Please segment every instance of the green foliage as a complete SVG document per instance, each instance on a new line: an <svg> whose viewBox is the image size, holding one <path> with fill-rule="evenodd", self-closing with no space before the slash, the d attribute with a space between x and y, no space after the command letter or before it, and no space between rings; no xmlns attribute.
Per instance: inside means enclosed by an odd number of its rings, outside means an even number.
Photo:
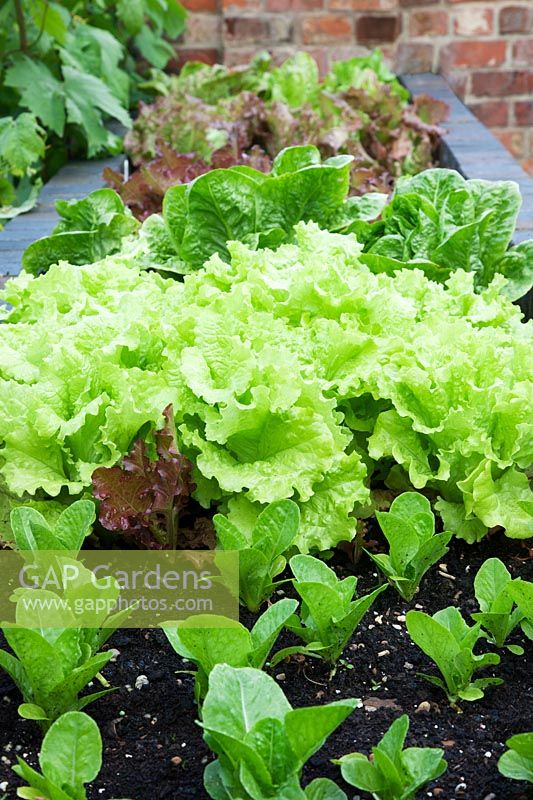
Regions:
<svg viewBox="0 0 533 800"><path fill-rule="evenodd" d="M387 586L382 586L370 593L354 600L358 578L352 575L341 581L325 563L311 556L297 555L290 559L290 567L295 577L294 587L302 599L301 622L296 615L287 624L287 628L305 641L311 650L315 650L323 658L332 664L337 662L357 626L376 598Z"/></svg>
<svg viewBox="0 0 533 800"><path fill-rule="evenodd" d="M41 798L45 800L87 800L84 785L95 779L100 771L102 760L102 742L97 724L85 713L74 711L64 714L52 724L44 738L39 756L41 774L34 769L18 756L18 765L12 768L17 775L25 780L33 791L19 789L18 797Z"/></svg>
<svg viewBox="0 0 533 800"><path fill-rule="evenodd" d="M56 208L62 220L54 227L51 235L34 241L24 252L22 260L23 269L35 275L45 272L51 265L63 260L73 264L90 264L120 249L123 238L132 234L138 229L138 223L116 193L109 189L100 189L94 191L82 200L56 200Z"/></svg>
<svg viewBox="0 0 533 800"><path fill-rule="evenodd" d="M32 114L22 113L16 118L9 116L0 118L0 229L3 222L31 208L36 201L41 182L34 178L45 152L45 132Z"/></svg>
<svg viewBox="0 0 533 800"><path fill-rule="evenodd" d="M365 243L365 252L369 253L369 265L394 271L408 262L434 279L444 282L457 268L474 273L474 285L478 288L488 286L496 274L502 274L508 281L503 290L513 300L526 294L533 284L533 241L524 242L509 250L521 202L518 184L510 181L465 180L456 170L430 169L413 177L400 179L390 203L384 210L381 220L373 224L357 223L353 228Z"/></svg>
<svg viewBox="0 0 533 800"><path fill-rule="evenodd" d="M95 506L92 501L84 500L77 500L61 512L56 521L52 524L36 509L29 506L20 506L13 509L10 515L11 528L17 550L36 552L43 550L67 550L73 555L77 554L81 548L85 539L92 531L92 526L95 520Z"/></svg>
<svg viewBox="0 0 533 800"><path fill-rule="evenodd" d="M499 655L490 653L475 656L473 649L482 636L480 622L471 628L463 619L459 610L453 606L439 611L432 616L419 611L409 611L406 616L407 629L412 640L436 664L444 678L444 682L439 678L420 673L421 677L443 690L452 704L459 700L474 701L484 696L484 690L487 686L500 684L504 681L499 678L480 678L472 679L475 672L486 667L500 663Z"/></svg>
<svg viewBox="0 0 533 800"><path fill-rule="evenodd" d="M531 640L533 640L533 582L520 579L514 579L508 586L508 591L521 613L523 617L520 624L524 634Z"/></svg>
<svg viewBox="0 0 533 800"><path fill-rule="evenodd" d="M447 770L447 764L443 757L444 750L438 748L420 747L403 748L409 725L409 716L403 715L393 722L377 746L372 748L372 759L360 753L353 753L342 757L334 762L340 765L343 778L348 783L357 788L371 793L376 800L414 800L417 793L426 783L437 778Z"/></svg>
<svg viewBox="0 0 533 800"><path fill-rule="evenodd" d="M250 535L242 531L226 517L220 514L215 515L214 521L219 546L224 550L239 551L239 590L241 602L252 612L257 611L263 602L269 599L276 588L282 581L275 582L275 578L285 569L286 561L284 554L294 544L299 531L300 513L297 504L290 500L283 500L269 504L258 516Z"/></svg>
<svg viewBox="0 0 533 800"><path fill-rule="evenodd" d="M162 409L173 402L179 452L193 463L194 498L204 507L218 506L239 531L250 535L258 514L271 502L291 498L300 507L300 528L294 545L302 552L324 550L355 535L358 514L370 502L369 485L376 474L382 482L435 491L446 528L466 538L482 536L488 526L501 525L508 536L527 538L533 523L527 504L532 496L526 471L530 465L531 326L521 323L519 309L500 293L498 282L480 295L472 289L472 275L458 270L445 287L428 280L419 270L402 270L395 276L372 273L361 261L361 248L353 237L321 231L313 223L297 225L293 242L273 250L253 250L241 243L230 244L230 264L216 257L181 283L147 271L145 239L125 239L122 252L87 266L55 265L37 279L26 273L7 283L1 297L12 307L5 311L0 346L0 472L11 494L44 492L55 499L62 492L75 496L89 486L95 469L115 466L138 438L163 425ZM451 507L455 524L446 518Z"/></svg>
<svg viewBox="0 0 533 800"><path fill-rule="evenodd" d="M376 516L390 547L389 555L367 553L403 598L408 601L412 599L424 574L435 563L448 551L447 545L452 535L451 531L435 535L435 521L429 500L420 493L407 492L394 499L389 512L377 512Z"/></svg>
<svg viewBox="0 0 533 800"><path fill-rule="evenodd" d="M163 624L164 631L174 650L181 656L195 663L198 667L195 682L195 694L198 701L204 698L208 688L208 678L213 668L218 664L227 664L233 667L250 667L262 669L278 637L290 616L294 613L298 605L296 600L282 599L272 605L259 617L251 631L238 622L222 616L214 615L196 615L180 623L168 622Z"/></svg>
<svg viewBox="0 0 533 800"><path fill-rule="evenodd" d="M346 800L345 795L330 781L318 779L303 790L300 785L300 774L305 763L324 743L328 737L361 702L355 699L338 701L327 705L293 709L275 680L257 669L216 665L210 675L209 688L202 712L202 724L206 743L218 756L217 760L208 765L204 773L204 784L209 796L215 800L264 800L284 797L299 800Z"/></svg>
<svg viewBox="0 0 533 800"><path fill-rule="evenodd" d="M479 622L485 630L491 643L500 648L505 646L505 641L525 616L519 607L514 607L514 601L509 591L510 587L513 582L511 575L503 563L497 558L490 558L485 561L479 569L474 581L475 596L481 611L473 614L473 619ZM516 645L508 645L507 649L518 655L523 655L523 648Z"/></svg>
<svg viewBox="0 0 533 800"><path fill-rule="evenodd" d="M533 783L533 732L526 732L528 733L516 734L507 740L506 744L509 749L501 756L498 762L498 770L507 778Z"/></svg>

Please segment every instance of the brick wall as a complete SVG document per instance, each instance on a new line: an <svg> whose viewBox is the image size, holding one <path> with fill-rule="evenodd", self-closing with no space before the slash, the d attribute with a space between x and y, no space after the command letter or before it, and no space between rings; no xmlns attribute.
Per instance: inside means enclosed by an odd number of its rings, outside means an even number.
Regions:
<svg viewBox="0 0 533 800"><path fill-rule="evenodd" d="M277 60L282 60L296 49L305 49L314 55L323 71L327 69L329 60L363 54L369 49L379 45L397 72L440 72L448 79L456 92L533 175L533 0L182 0L190 11L187 34L180 45L180 59L197 58L210 62L218 60L231 64L246 62L260 49L269 49Z"/></svg>

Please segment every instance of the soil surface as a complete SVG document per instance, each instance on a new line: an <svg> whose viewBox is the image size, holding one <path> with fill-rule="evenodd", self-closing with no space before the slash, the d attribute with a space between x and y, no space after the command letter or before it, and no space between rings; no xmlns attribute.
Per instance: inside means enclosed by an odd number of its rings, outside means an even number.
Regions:
<svg viewBox="0 0 533 800"><path fill-rule="evenodd" d="M342 783L339 769L329 760L354 751L368 752L398 715L407 712L412 720L407 745L444 747L448 772L422 790L418 796L446 800L532 800L530 786L503 778L495 767L508 737L533 728L533 695L530 670L531 646L522 657L501 651L502 663L487 673L504 677L505 684L487 689L484 700L462 704L462 714L451 708L442 692L417 676L418 670L436 674L434 664L408 639L403 618L409 608L416 607L432 613L448 605L457 605L466 617L477 608L473 596L473 578L482 561L491 556L501 557L514 577L532 578L531 562L524 544L496 535L473 547L456 540L441 563L430 570L414 600L408 605L391 589L381 594L355 633L332 680L326 665L311 659L280 664L273 672L294 706L324 703L346 697L361 697L364 706L354 712L304 768L303 783L321 775L336 780L349 797L367 800L370 796ZM203 767L212 757L202 739L193 696L193 678L178 671L186 667L159 631L118 631L108 645L121 652L105 669L105 675L117 691L88 708L103 733L105 766L88 792L88 800L120 798L135 800L207 800L202 779ZM16 710L21 698L4 674L0 674L0 800L15 798L17 781L10 768L19 754L35 765L41 733L34 722L19 720ZM361 593L377 583L377 574L365 555L355 567ZM345 575L349 569L348 558L340 557L335 569ZM139 676L146 676L149 682L139 689L134 687ZM520 631L510 641L524 643ZM285 634L279 644L288 645L292 640ZM252 615L243 615L244 623L253 623Z"/></svg>

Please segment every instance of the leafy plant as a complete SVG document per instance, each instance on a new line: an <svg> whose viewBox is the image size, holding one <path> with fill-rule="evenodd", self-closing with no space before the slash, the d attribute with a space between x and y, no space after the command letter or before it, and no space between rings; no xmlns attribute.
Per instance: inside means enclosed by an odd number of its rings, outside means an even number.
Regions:
<svg viewBox="0 0 533 800"><path fill-rule="evenodd" d="M530 453L528 389L531 382L531 327L522 323L519 309L500 293L498 282L482 293L474 292L471 275L457 270L446 288L409 268L393 276L372 273L361 261L361 246L350 236L321 231L314 223L299 224L291 235L295 241L272 250L255 250L242 243L231 243L229 263L215 257L181 283L157 275L144 238L126 241L122 252L87 266L56 265L37 278L26 273L6 283L0 349L0 473L7 492L19 496L35 495L57 504L67 494L74 498L90 485L94 470L116 466L138 439L147 439L148 452L153 456L153 429L162 425L161 409L174 404L177 450L194 465L192 497L204 508L218 508L249 538L258 515L269 503L292 497L300 509L300 526L294 545L301 552L322 551L355 537L358 516L370 503L369 487L376 477L390 487L425 489L438 496L436 506L447 529L473 543L491 527L501 525L509 537L527 538L531 531L529 470Z"/></svg>
<svg viewBox="0 0 533 800"><path fill-rule="evenodd" d="M223 550L234 550L239 552L239 590L241 601L252 612L257 611L263 602L269 599L276 588L282 581L275 581L276 577L285 570L286 562L284 555L294 544L299 531L300 513L297 504L290 500L282 500L270 504L259 514L250 536L241 531L226 517L220 514L215 515L214 520L218 543Z"/></svg>
<svg viewBox="0 0 533 800"><path fill-rule="evenodd" d="M100 189L90 193L85 199L68 201L62 200L56 201L56 208L62 218L53 230L51 235L34 241L24 252L21 265L26 271L36 275L47 271L50 266L63 260L73 264L89 264L120 250L123 238L132 234L137 230L138 224L117 194L109 189Z"/></svg>
<svg viewBox="0 0 533 800"><path fill-rule="evenodd" d="M204 784L209 796L215 800L263 800L284 797L305 800L317 800L321 797L333 800L345 800L345 796L332 782L321 779L312 782L304 791L300 785L300 773L305 763L324 743L328 737L361 702L354 699L342 700L327 705L293 709L277 683L265 673L251 668L236 668L226 665L216 665L211 673L209 680L209 688L202 712L202 724L205 742L218 756L217 760L208 765L204 773Z"/></svg>
<svg viewBox="0 0 533 800"><path fill-rule="evenodd" d="M53 525L36 509L29 506L20 506L13 509L10 514L11 530L13 534L15 546L19 550L37 552L43 550L65 550L74 555L79 552L86 537L90 535L95 518L95 509L93 501L83 500L78 500L63 510Z"/></svg>
<svg viewBox="0 0 533 800"><path fill-rule="evenodd" d="M36 177L45 153L45 131L38 123L35 117L28 113L21 113L16 118L9 116L0 118L0 230L5 221L32 208L36 201L42 182Z"/></svg>
<svg viewBox="0 0 533 800"><path fill-rule="evenodd" d="M302 599L301 621L295 616L287 623L287 628L305 641L311 650L315 646L319 655L332 664L337 662L357 626L376 598L387 586L382 586L370 593L354 600L358 578L352 575L341 581L325 563L311 556L297 555L290 559L290 567L295 577L294 587Z"/></svg>
<svg viewBox="0 0 533 800"><path fill-rule="evenodd" d="M376 554L366 551L387 578L389 582L407 602L412 599L424 574L435 563L448 551L447 545L452 535L451 531L435 535L435 521L429 500L421 494L413 492L405 492L393 501L389 512L377 512L376 516L390 547L389 554Z"/></svg>
<svg viewBox="0 0 533 800"><path fill-rule="evenodd" d="M250 667L262 669L278 637L287 621L297 608L297 601L285 598L271 605L256 621L251 631L238 622L225 617L212 614L194 616L180 623L170 622L164 623L163 629L174 650L181 656L195 663L198 667L195 682L195 694L198 701L205 697L208 687L208 678L215 665L223 663L235 667Z"/></svg>
<svg viewBox="0 0 533 800"><path fill-rule="evenodd" d="M352 753L334 761L341 766L342 776L346 782L357 788L371 793L376 800L414 800L417 793L426 783L437 778L447 770L447 764L443 757L444 752L441 748L418 747L404 748L405 739L409 728L409 716L404 714L393 722L377 746L372 748L372 757L368 758L363 753Z"/></svg>
<svg viewBox="0 0 533 800"><path fill-rule="evenodd" d="M506 742L508 749L500 758L498 762L498 770L506 777L511 779L525 781L533 784L533 732L526 732L528 733L517 734L509 738Z"/></svg>
<svg viewBox="0 0 533 800"><path fill-rule="evenodd" d="M73 711L64 714L54 722L44 737L39 756L40 773L33 769L22 758L17 757L18 764L13 769L19 777L23 778L31 788L31 794L29 789L19 789L17 796L22 797L42 798L42 800L87 800L84 785L95 779L100 771L102 760L102 742L97 724L85 713Z"/></svg>
<svg viewBox="0 0 533 800"><path fill-rule="evenodd" d="M497 558L490 558L485 561L478 571L474 580L475 596L481 611L472 615L474 620L478 621L487 632L489 641L497 647L504 647L506 640L523 619L524 615L520 608L513 608L514 602L509 590L512 580L511 575L503 563ZM523 655L523 648L517 645L507 645L507 649L518 655Z"/></svg>
<svg viewBox="0 0 533 800"><path fill-rule="evenodd" d="M444 682L439 678L420 673L421 677L443 690L452 704L459 700L474 701L483 697L485 688L491 685L503 684L503 680L499 678L472 678L475 672L488 666L500 664L500 657L492 652L475 656L473 649L481 637L481 623L470 628L462 617L460 611L454 607L449 607L439 611L432 616L419 611L409 611L406 616L407 629L412 640L436 664L444 678Z"/></svg>
<svg viewBox="0 0 533 800"><path fill-rule="evenodd" d="M520 579L514 579L508 586L508 591L519 610L522 615L520 624L523 632L529 639L533 640L533 582Z"/></svg>
<svg viewBox="0 0 533 800"><path fill-rule="evenodd" d="M191 477L192 465L186 457L180 454L177 445L172 406L167 406L164 411L165 426L154 433L156 458L152 458L147 442L141 438L136 441L130 454L122 459L121 466L96 469L92 477L94 496L100 501L99 522L108 530L122 532L141 546L151 548L169 547L175 549L178 543L180 514L186 506L195 487Z"/></svg>
<svg viewBox="0 0 533 800"><path fill-rule="evenodd" d="M465 180L456 170L430 169L413 177L399 179L390 203L384 210L381 219L373 223L358 223L352 227L365 245L368 266L393 272L404 267L405 263L422 270L431 278L444 283L457 268L474 273L474 284L477 289L488 286L495 276L501 274L508 280L502 290L514 300L526 294L533 284L533 240L527 241L509 249L521 204L521 198L518 185L511 181Z"/></svg>

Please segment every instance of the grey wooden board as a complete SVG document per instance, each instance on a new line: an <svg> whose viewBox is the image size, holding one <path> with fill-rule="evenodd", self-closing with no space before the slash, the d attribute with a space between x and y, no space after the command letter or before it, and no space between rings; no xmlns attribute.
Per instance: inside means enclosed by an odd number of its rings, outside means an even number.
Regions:
<svg viewBox="0 0 533 800"><path fill-rule="evenodd" d="M0 233L0 275L15 275L20 272L22 255L27 246L37 239L49 235L59 219L55 206L56 199L80 199L104 185L102 171L107 166L122 172L124 155L92 161L75 161L66 165L43 187L37 204L34 209L11 220Z"/></svg>

